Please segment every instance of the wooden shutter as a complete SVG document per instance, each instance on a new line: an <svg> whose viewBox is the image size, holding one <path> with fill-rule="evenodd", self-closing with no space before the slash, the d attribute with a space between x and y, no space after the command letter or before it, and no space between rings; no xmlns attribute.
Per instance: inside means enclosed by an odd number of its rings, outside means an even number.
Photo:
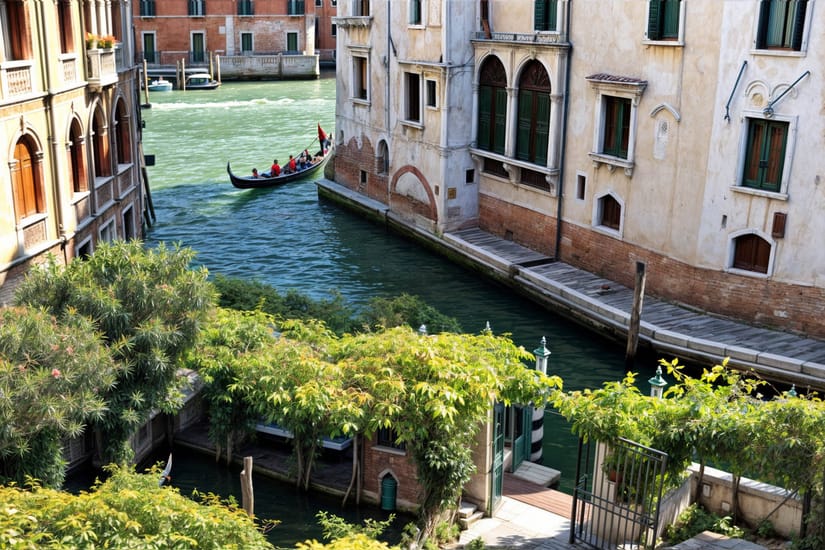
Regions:
<svg viewBox="0 0 825 550"><path fill-rule="evenodd" d="M488 86L479 86L478 114L478 125L477 144L480 149L491 150L492 100L492 95L493 89Z"/></svg>
<svg viewBox="0 0 825 550"><path fill-rule="evenodd" d="M797 0L794 16L794 22L792 34L791 45L792 49L798 51L802 49L802 44L805 20L807 4L808 0Z"/></svg>
<svg viewBox="0 0 825 550"><path fill-rule="evenodd" d="M662 18L662 25L660 38L673 40L679 38L679 28L680 6L681 0L663 0L664 15Z"/></svg>
<svg viewBox="0 0 825 550"><path fill-rule="evenodd" d="M546 19L547 25L547 30L553 30L553 31L558 29L557 22L557 8L558 4L557 0L549 0L547 7L547 15Z"/></svg>
<svg viewBox="0 0 825 550"><path fill-rule="evenodd" d="M517 129L517 144L516 157L521 160L530 160L531 152L531 143L530 136L532 124L533 106L533 92L530 90L521 90L519 94L519 99Z"/></svg>
<svg viewBox="0 0 825 550"><path fill-rule="evenodd" d="M536 93L536 113L534 143L534 164L547 165L547 152L549 140L550 99L549 95L544 93Z"/></svg>
<svg viewBox="0 0 825 550"><path fill-rule="evenodd" d="M504 154L505 150L506 126L507 106L507 91L503 88L495 88L495 100L494 111L492 145L491 149L495 152L500 154Z"/></svg>
<svg viewBox="0 0 825 550"><path fill-rule="evenodd" d="M548 30L546 24L546 0L534 0L534 29L538 31L544 30Z"/></svg>
<svg viewBox="0 0 825 550"><path fill-rule="evenodd" d="M770 17L771 0L761 0L759 10L759 17L757 33L757 41L756 45L757 49L765 49L767 43L768 25Z"/></svg>
<svg viewBox="0 0 825 550"><path fill-rule="evenodd" d="M754 234L740 236L736 239L733 266L734 268L763 273L767 273L771 248L769 243L760 237Z"/></svg>
<svg viewBox="0 0 825 550"><path fill-rule="evenodd" d="M767 142L764 154L764 174L762 183L762 187L768 190L779 191L781 186L781 181L784 162L784 157L787 125L784 123L772 123L768 125Z"/></svg>
<svg viewBox="0 0 825 550"><path fill-rule="evenodd" d="M648 26L647 33L649 40L657 40L661 37L660 30L661 32L660 23L660 10L662 6L662 0L649 0Z"/></svg>
<svg viewBox="0 0 825 550"><path fill-rule="evenodd" d="M750 120L749 122L745 164L745 171L743 177L743 185L750 187L759 187L759 165L761 158L761 153L766 127L765 122L760 120Z"/></svg>
<svg viewBox="0 0 825 550"><path fill-rule="evenodd" d="M631 111L630 100L628 99L620 99L620 119L621 123L620 128L621 134L619 144L620 142L619 156L622 158L627 158L629 149L629 140Z"/></svg>

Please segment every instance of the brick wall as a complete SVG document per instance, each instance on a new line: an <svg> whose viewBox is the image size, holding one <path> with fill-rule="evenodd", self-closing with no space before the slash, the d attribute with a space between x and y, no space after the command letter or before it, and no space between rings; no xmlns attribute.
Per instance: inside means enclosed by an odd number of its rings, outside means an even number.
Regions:
<svg viewBox="0 0 825 550"><path fill-rule="evenodd" d="M636 261L646 262L646 293L659 298L685 304L710 312L781 330L789 330L817 337L825 337L825 324L822 320L821 307L825 300L825 289L779 282L767 278L751 277L718 270L700 268L642 248L586 227L563 223L560 260L632 288L634 283ZM479 198L479 226L484 230L549 255L553 255L556 222L554 218L482 194Z"/></svg>
<svg viewBox="0 0 825 550"><path fill-rule="evenodd" d="M352 138L344 144L337 144L335 150L335 181L351 190L356 191L370 198L385 204L389 203L388 194L388 175L377 175L377 162L375 149L370 140L366 136L362 136L362 143L360 148L356 139ZM361 170L366 172L366 184L361 184Z"/></svg>
<svg viewBox="0 0 825 550"><path fill-rule="evenodd" d="M397 503L399 508L407 509L418 506L421 492L421 488L417 481L417 469L407 455L402 451L377 446L375 439L365 444L363 466L363 489L365 493L373 493L380 502L381 494L381 483L383 476L388 470L397 481Z"/></svg>

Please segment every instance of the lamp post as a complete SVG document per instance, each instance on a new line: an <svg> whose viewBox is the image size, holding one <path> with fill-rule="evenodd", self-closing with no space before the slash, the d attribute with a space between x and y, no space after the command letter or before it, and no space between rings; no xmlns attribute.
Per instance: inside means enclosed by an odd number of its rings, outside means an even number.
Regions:
<svg viewBox="0 0 825 550"><path fill-rule="evenodd" d="M797 392L795 389L795 384L792 384L792 386L786 393L787 397L797 397Z"/></svg>
<svg viewBox="0 0 825 550"><path fill-rule="evenodd" d="M544 407L532 407L532 414L531 446L530 457L530 462L540 463L542 459ZM536 361L536 370L546 375L547 373L548 359L551 353L546 346L546 338L542 336L539 347L533 351Z"/></svg>
<svg viewBox="0 0 825 550"><path fill-rule="evenodd" d="M655 398L660 399L663 397L664 388L668 383L663 379L662 374L661 366L658 366L656 372L655 376L648 380L648 381L651 386L650 395Z"/></svg>
<svg viewBox="0 0 825 550"><path fill-rule="evenodd" d="M421 336L426 336L427 334L427 328L425 324L421 324L418 330L418 331Z"/></svg>

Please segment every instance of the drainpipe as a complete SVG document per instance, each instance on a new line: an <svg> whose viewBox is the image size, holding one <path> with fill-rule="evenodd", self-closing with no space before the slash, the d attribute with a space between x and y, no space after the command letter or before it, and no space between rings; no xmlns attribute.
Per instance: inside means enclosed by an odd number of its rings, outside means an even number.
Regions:
<svg viewBox="0 0 825 550"><path fill-rule="evenodd" d="M58 164L59 142L56 133L57 124L54 109L54 100L50 69L52 65L50 57L50 53L45 40L47 33L45 13L43 6L44 2L40 1L35 3L36 9L36 16L39 20L40 30L38 40L41 53L41 72L47 92L46 99L46 104L48 131L48 138L51 148L52 157L51 170L52 180L55 184L54 189L54 197L56 209L57 227L62 250L66 255L65 248L67 237L64 223L64 207L62 198L63 180L61 176L62 172L57 168Z"/></svg>
<svg viewBox="0 0 825 550"><path fill-rule="evenodd" d="M569 107L572 55L573 48L570 23L573 0L568 0L566 14L566 25L567 41L569 46L567 54L565 73L565 92L563 104L559 172L559 181L557 197L557 213L556 236L553 257L556 261L560 261L560 250L562 223L563 205L563 196L565 169L565 158L567 138L567 126Z"/></svg>
<svg viewBox="0 0 825 550"><path fill-rule="evenodd" d="M390 137L390 71L390 56L392 44L391 31L391 0L387 0L387 38L386 61L385 65L386 73L386 86L385 107L385 124L388 140Z"/></svg>

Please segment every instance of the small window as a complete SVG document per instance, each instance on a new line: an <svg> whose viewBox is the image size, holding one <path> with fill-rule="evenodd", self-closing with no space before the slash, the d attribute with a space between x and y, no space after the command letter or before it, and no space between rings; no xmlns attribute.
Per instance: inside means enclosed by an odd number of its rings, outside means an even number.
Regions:
<svg viewBox="0 0 825 550"><path fill-rule="evenodd" d="M355 56L353 59L353 97L362 100L368 100L368 86L369 80L368 63L366 57Z"/></svg>
<svg viewBox="0 0 825 550"><path fill-rule="evenodd" d="M336 24L332 24L331 27L331 36L337 36L337 26Z"/></svg>
<svg viewBox="0 0 825 550"><path fill-rule="evenodd" d="M505 145L507 114L507 83L506 72L502 63L496 56L490 56L482 65L479 77L478 102L477 137L477 144L480 149L504 155Z"/></svg>
<svg viewBox="0 0 825 550"><path fill-rule="evenodd" d="M298 32L286 32L287 44L287 51L292 52L298 52Z"/></svg>
<svg viewBox="0 0 825 550"><path fill-rule="evenodd" d="M396 432L390 428L382 428L378 430L376 437L377 439L376 443L379 446L403 450L405 450L405 443L397 443L397 439L398 437Z"/></svg>
<svg viewBox="0 0 825 550"><path fill-rule="evenodd" d="M199 16L201 17L205 15L205 0L188 0L188 12L189 16Z"/></svg>
<svg viewBox="0 0 825 550"><path fill-rule="evenodd" d="M734 242L734 251L733 268L767 274L769 264L771 249L770 243L755 234L748 234L737 237Z"/></svg>
<svg viewBox="0 0 825 550"><path fill-rule="evenodd" d="M761 0L756 45L757 49L780 49L798 51L802 50L803 36L808 0Z"/></svg>
<svg viewBox="0 0 825 550"><path fill-rule="evenodd" d="M330 5L333 7L337 7L337 0L330 0Z"/></svg>
<svg viewBox="0 0 825 550"><path fill-rule="evenodd" d="M427 106L434 108L437 106L436 91L436 80L426 80L426 94Z"/></svg>
<svg viewBox="0 0 825 550"><path fill-rule="evenodd" d="M154 17L156 14L155 0L140 0L140 16L145 17Z"/></svg>
<svg viewBox="0 0 825 550"><path fill-rule="evenodd" d="M351 0L354 2L353 7L353 16L361 16L365 17L370 15L370 0Z"/></svg>
<svg viewBox="0 0 825 550"><path fill-rule="evenodd" d="M248 55L253 53L253 34L250 32L241 32L240 34L241 50L242 54Z"/></svg>
<svg viewBox="0 0 825 550"><path fill-rule="evenodd" d="M249 16L254 15L254 5L253 0L238 0L237 5L237 12L239 16Z"/></svg>
<svg viewBox="0 0 825 550"><path fill-rule="evenodd" d="M586 179L587 181L586 175L582 174L577 174L576 198L579 200L584 200L586 193Z"/></svg>
<svg viewBox="0 0 825 550"><path fill-rule="evenodd" d="M473 169L469 169L465 171L465 183L467 184L471 184L475 183L475 170Z"/></svg>
<svg viewBox="0 0 825 550"><path fill-rule="evenodd" d="M621 206L617 200L611 195L606 195L599 200L599 215L598 224L605 227L618 231L620 229L621 219Z"/></svg>
<svg viewBox="0 0 825 550"><path fill-rule="evenodd" d="M387 174L389 171L389 153L388 149L387 142L381 139L378 146L378 159L377 157L378 173L381 174Z"/></svg>
<svg viewBox="0 0 825 550"><path fill-rule="evenodd" d="M537 31L557 31L557 0L534 0L534 29Z"/></svg>
<svg viewBox="0 0 825 550"><path fill-rule="evenodd" d="M679 40L680 18L681 0L650 0L649 6L648 17L647 38L650 40Z"/></svg>
<svg viewBox="0 0 825 550"><path fill-rule="evenodd" d="M409 25L422 25L422 0L409 0Z"/></svg>
<svg viewBox="0 0 825 550"><path fill-rule="evenodd" d="M625 159L628 157L628 151L630 127L631 103L629 99L609 96L605 96L604 103L603 136L601 150L603 154Z"/></svg>
<svg viewBox="0 0 825 550"><path fill-rule="evenodd" d="M305 15L305 9L304 0L287 0L287 15Z"/></svg>
<svg viewBox="0 0 825 550"><path fill-rule="evenodd" d="M748 119L747 137L742 185L751 188L774 192L779 192L781 187L786 144L788 132L788 122L759 119Z"/></svg>
<svg viewBox="0 0 825 550"><path fill-rule="evenodd" d="M421 102L420 75L410 72L406 73L406 106L405 113L407 121L416 122L421 122Z"/></svg>
<svg viewBox="0 0 825 550"><path fill-rule="evenodd" d="M318 7L322 7L323 5L323 0L315 0L315 6Z"/></svg>
<svg viewBox="0 0 825 550"><path fill-rule="evenodd" d="M359 180L361 185L366 185L367 181L367 172L363 170L360 170L360 180Z"/></svg>
<svg viewBox="0 0 825 550"><path fill-rule="evenodd" d="M32 140L24 136L16 145L14 151L14 160L12 164L11 173L14 209L17 221L33 215L45 212L46 205L37 157L36 151Z"/></svg>
<svg viewBox="0 0 825 550"><path fill-rule="evenodd" d="M70 127L70 133L67 153L70 169L67 175L70 179L73 193L78 194L88 192L88 183L86 177L86 166L84 152L84 143L80 124L77 120L73 120Z"/></svg>
<svg viewBox="0 0 825 550"><path fill-rule="evenodd" d="M117 237L115 224L114 220L111 220L99 229L99 242L106 242L110 243L114 241Z"/></svg>

